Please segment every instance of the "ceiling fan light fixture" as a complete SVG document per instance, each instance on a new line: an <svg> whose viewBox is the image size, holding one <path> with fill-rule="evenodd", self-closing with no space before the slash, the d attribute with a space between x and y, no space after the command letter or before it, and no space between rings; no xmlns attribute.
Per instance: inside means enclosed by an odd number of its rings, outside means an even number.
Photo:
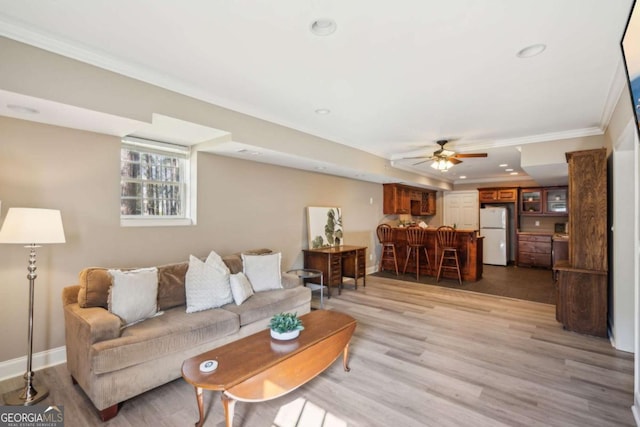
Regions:
<svg viewBox="0 0 640 427"><path fill-rule="evenodd" d="M432 168L445 172L449 169L455 165L449 160L445 158L435 159L434 161L431 165Z"/></svg>

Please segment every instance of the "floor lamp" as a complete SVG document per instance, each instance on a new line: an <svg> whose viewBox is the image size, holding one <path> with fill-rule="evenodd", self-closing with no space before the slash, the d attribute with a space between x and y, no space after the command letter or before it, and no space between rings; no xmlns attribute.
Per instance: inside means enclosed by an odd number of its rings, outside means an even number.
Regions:
<svg viewBox="0 0 640 427"><path fill-rule="evenodd" d="M23 388L4 394L3 398L6 405L23 406L32 405L44 399L49 393L48 388L39 385L39 391L34 387L33 380L34 374L32 370L33 322L34 300L34 284L36 277L36 249L40 244L65 243L64 234L60 211L48 209L18 208L10 208L0 231L0 243L13 244L21 244L30 249L29 263L28 267L29 295L28 340L27 370L24 376L25 384Z"/></svg>

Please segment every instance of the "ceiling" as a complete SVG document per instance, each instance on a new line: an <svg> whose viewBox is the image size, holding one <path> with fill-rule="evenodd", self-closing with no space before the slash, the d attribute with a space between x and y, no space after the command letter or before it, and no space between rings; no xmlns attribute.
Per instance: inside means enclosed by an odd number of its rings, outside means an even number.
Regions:
<svg viewBox="0 0 640 427"><path fill-rule="evenodd" d="M472 181L512 180L528 175L520 166L521 145L604 133L620 88L615 85L621 68L620 41L633 0L608 1L562 0L465 0L339 1L335 0L221 1L96 0L88 2L73 0L0 0L0 35L24 42L221 106L390 159L393 167L451 182L460 182L462 174ZM446 147L461 153L489 152L488 158L468 158L445 174L403 158L432 153L439 138L453 141ZM279 152L256 160L319 170L310 160ZM318 19L332 19L337 31L322 37L311 33L311 24ZM522 48L541 43L547 48L535 57L521 58L516 55ZM146 134L171 139L171 123L163 127L145 130ZM220 154L240 156L237 151L221 144ZM109 127L107 117L98 117L96 128ZM0 115L16 115L1 105ZM112 117L115 126L131 124ZM74 119L52 118L62 125ZM87 120L78 116L77 122L86 124ZM212 130L219 137L224 131ZM325 108L329 114L317 114Z"/></svg>

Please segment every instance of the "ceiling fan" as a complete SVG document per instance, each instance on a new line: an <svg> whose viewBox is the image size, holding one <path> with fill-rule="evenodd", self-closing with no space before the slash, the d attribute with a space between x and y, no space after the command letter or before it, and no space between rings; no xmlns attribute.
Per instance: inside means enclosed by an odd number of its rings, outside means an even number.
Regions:
<svg viewBox="0 0 640 427"><path fill-rule="evenodd" d="M440 149L433 152L432 156L425 156L407 157L403 159L424 159L414 164L415 166L431 160L434 162L430 166L438 170L445 171L455 165L463 162L459 158L476 158L487 157L488 153L457 153L453 151L447 150L444 147L450 140L439 140L435 142L440 146Z"/></svg>

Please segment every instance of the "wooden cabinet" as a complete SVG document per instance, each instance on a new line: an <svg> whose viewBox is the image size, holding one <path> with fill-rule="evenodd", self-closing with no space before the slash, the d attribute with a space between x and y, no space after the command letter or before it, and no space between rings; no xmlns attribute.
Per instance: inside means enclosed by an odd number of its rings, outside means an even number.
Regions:
<svg viewBox="0 0 640 427"><path fill-rule="evenodd" d="M513 202L517 202L518 188L479 188L479 203L494 203Z"/></svg>
<svg viewBox="0 0 640 427"><path fill-rule="evenodd" d="M567 187L542 187L540 188L522 188L520 191L520 209L521 215L547 215L562 216L567 215L568 211L567 200Z"/></svg>
<svg viewBox="0 0 640 427"><path fill-rule="evenodd" d="M527 234L518 234L518 266L533 267L551 268L552 264L552 236L547 234Z"/></svg>
<svg viewBox="0 0 640 427"><path fill-rule="evenodd" d="M566 153L569 164L569 234L570 238L569 249L569 260L572 267L582 269L600 271L607 271L608 267L607 244L607 176L606 149L599 149Z"/></svg>
<svg viewBox="0 0 640 427"><path fill-rule="evenodd" d="M432 190L428 190L399 184L383 184L383 212L385 215L392 214L410 214L415 216L436 215L436 192Z"/></svg>
<svg viewBox="0 0 640 427"><path fill-rule="evenodd" d="M544 193L544 214L549 215L568 215L568 188L566 187L553 187L545 188Z"/></svg>
<svg viewBox="0 0 640 427"><path fill-rule="evenodd" d="M552 266L561 261L568 261L568 239L554 239L552 245Z"/></svg>
<svg viewBox="0 0 640 427"><path fill-rule="evenodd" d="M553 266L558 279L557 288L556 318L566 329L580 333L607 337L607 279L608 275L607 230L607 171L606 148L566 153L569 169L568 203L569 211L569 246L568 261L560 261Z"/></svg>
<svg viewBox="0 0 640 427"><path fill-rule="evenodd" d="M556 318L558 322L562 323L564 328L575 332L603 337L607 337L607 272L603 271L583 270L568 267L568 261L561 261L556 269L557 279L556 295L557 299L556 308Z"/></svg>

